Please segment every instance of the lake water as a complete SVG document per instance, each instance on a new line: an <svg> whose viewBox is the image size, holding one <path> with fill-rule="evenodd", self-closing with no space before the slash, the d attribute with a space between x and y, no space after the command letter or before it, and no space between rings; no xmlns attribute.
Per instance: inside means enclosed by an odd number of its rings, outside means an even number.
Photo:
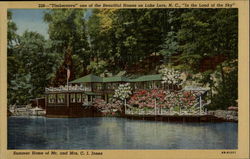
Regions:
<svg viewBox="0 0 250 159"><path fill-rule="evenodd" d="M34 117L10 117L8 120L8 149L91 149L237 149L238 127L237 123L224 122L222 123L183 123L161 122L136 120L132 120L121 118L110 117L88 118L56 118Z"/></svg>

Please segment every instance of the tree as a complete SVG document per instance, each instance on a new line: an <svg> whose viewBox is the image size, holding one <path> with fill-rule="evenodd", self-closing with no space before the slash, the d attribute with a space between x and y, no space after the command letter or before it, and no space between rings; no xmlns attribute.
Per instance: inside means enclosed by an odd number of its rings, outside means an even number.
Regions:
<svg viewBox="0 0 250 159"><path fill-rule="evenodd" d="M180 71L165 67L166 68L161 69L160 71L162 74L162 81L163 79L162 83L165 83L169 86L167 87L171 86L173 87L174 86L179 86L183 84L185 79L183 77L183 73L180 72Z"/></svg>
<svg viewBox="0 0 250 159"><path fill-rule="evenodd" d="M44 19L49 25L49 35L52 42L52 49L54 49L56 53L58 53L63 57L60 66L57 71L56 76L53 83L56 86L66 84L66 68L69 67L71 71L71 75L70 80L74 79L76 77L85 73L83 68L86 68L89 62L88 52L89 48L86 32L86 26L84 18L84 14L85 10L79 9L58 9L56 10L50 10L45 13ZM75 59L81 59L73 61L73 57ZM78 69L80 65L81 69Z"/></svg>
<svg viewBox="0 0 250 159"><path fill-rule="evenodd" d="M15 75L18 70L15 68L19 68L13 66L18 66L18 61L16 59L13 51L15 46L14 43L17 39L17 35L16 32L17 28L15 23L12 20L12 14L9 10L7 13L8 24L7 41L7 50L8 56L7 54L8 62L8 84L10 84L10 79L13 79Z"/></svg>
<svg viewBox="0 0 250 159"><path fill-rule="evenodd" d="M49 49L50 47L49 42L45 40L43 36L38 33L25 31L22 36L19 36L14 48L13 53L14 54L13 58L18 62L17 71L14 76L9 77L10 82L9 89L9 94L10 100L12 104L18 102L18 104L26 104L30 98L34 98L36 97L43 96L45 88L49 85L54 72L54 66L56 63L56 56L51 53ZM9 69L8 67L8 72L11 71L12 66L11 65Z"/></svg>
<svg viewBox="0 0 250 159"><path fill-rule="evenodd" d="M116 99L124 101L125 100L129 98L132 93L132 89L129 83L125 83L127 84L120 84L116 90L115 89L115 93L113 97Z"/></svg>
<svg viewBox="0 0 250 159"><path fill-rule="evenodd" d="M225 108L231 105L236 105L235 101L237 98L237 93L227 93L230 92L237 92L237 75L238 41L238 9L191 9L186 12L182 13L180 18L181 28L178 30L177 35L179 46L179 50L178 62L185 66L185 70L192 71L195 73L200 73L200 68L203 64L202 62L207 58L222 57L223 61L219 62L213 61L208 65L214 65L216 69L208 70L202 73L201 80L204 85L209 85L212 89L216 89L214 96L212 94L212 103L218 107ZM235 70L234 74L225 72L225 64L229 68ZM213 72L217 74L216 79L211 80ZM227 80L229 74L234 80ZM229 91L226 87L230 85L232 90ZM218 86L215 86L215 81L219 80Z"/></svg>
<svg viewBox="0 0 250 159"><path fill-rule="evenodd" d="M95 9L93 13L88 22L88 32L90 36L90 40L92 52L95 58L91 60L95 63L99 63L99 61L105 61L108 65L104 67L112 72L114 66L117 68L115 74L121 70L125 70L130 66L143 60L150 55L159 51L161 45L166 37L167 30L171 26L167 25L168 21L168 14L172 9L168 10L164 9L105 9L99 10Z"/></svg>
<svg viewBox="0 0 250 159"><path fill-rule="evenodd" d="M50 40L45 40L40 34L33 32L26 32L20 36L15 33L17 29L11 18L11 13L8 11L8 98L13 102L16 97L14 92L24 92L27 96L18 101L42 95L44 87L51 85L57 86L66 84L66 68L69 67L71 71L71 80L90 73L100 74L108 72L115 74L121 71L126 72L129 68L148 60L154 55L161 54L165 58L161 61L172 70L179 70L188 74L188 78L200 75L197 79L193 79L203 85L211 87L212 92L210 98L214 108L223 105L223 109L231 105L235 105L237 97L238 45L238 9L92 9L90 19L84 18L86 10L80 9L58 9L54 10L47 10L43 19L49 24L49 30ZM165 80L177 84L181 81L171 79L165 70ZM155 70L149 70L144 72L157 72L159 66L155 66ZM209 69L201 69L205 64L214 67L206 67ZM178 79L179 73L174 73ZM27 87L18 87L25 85L26 82ZM215 60L220 57L222 60Z"/></svg>
<svg viewBox="0 0 250 159"><path fill-rule="evenodd" d="M14 100L14 96L15 96L14 92L12 91L13 85L11 82L14 78L15 79L19 71L20 64L16 57L14 50L15 46L15 41L17 40L17 36L16 32L17 28L15 23L12 20L12 14L9 10L7 13L7 17L8 23L7 21L8 27L7 38L7 62L8 70L7 75L8 89L7 93L8 99L8 106Z"/></svg>
<svg viewBox="0 0 250 159"><path fill-rule="evenodd" d="M165 56L165 64L169 64L169 67L178 68L192 75L194 78L196 73L201 75L198 79L192 78L194 80L210 87L212 92L210 97L212 100L213 107L220 107L224 109L231 105L236 105L235 101L237 98L237 93L227 93L230 92L235 92L237 89L237 71L233 72L236 74L225 72L226 67L232 70L237 70L238 46L238 9L187 9L179 10L176 12L170 16L171 24L173 27L168 33L164 43L161 46L162 50L159 52ZM229 85L232 90L230 91L225 87ZM207 69L201 69L205 64ZM228 80L229 73L232 80ZM215 78L211 77L216 74ZM204 61L210 61L205 63Z"/></svg>
<svg viewBox="0 0 250 159"><path fill-rule="evenodd" d="M90 43L91 48L90 55L90 63L88 67L87 66L88 70L96 74L100 74L106 70L112 70L112 67L114 67L116 63L115 60L117 58L117 54L114 53L115 44L116 42L112 31L112 24L113 20L112 17L116 9L103 9L101 10L97 9L93 9L92 12L92 17L91 15L88 21L88 32Z"/></svg>

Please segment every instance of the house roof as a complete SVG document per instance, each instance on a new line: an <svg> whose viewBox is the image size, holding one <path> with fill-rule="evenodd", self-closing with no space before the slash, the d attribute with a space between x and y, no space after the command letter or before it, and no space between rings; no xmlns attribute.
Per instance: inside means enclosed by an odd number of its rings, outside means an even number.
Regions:
<svg viewBox="0 0 250 159"><path fill-rule="evenodd" d="M77 79L70 82L68 83L84 83L97 82L101 82L104 80L100 77L92 74L88 74L90 75L87 75L83 77Z"/></svg>
<svg viewBox="0 0 250 159"><path fill-rule="evenodd" d="M115 76L111 77L107 77L103 78L103 82L127 82L130 80L128 78L121 76Z"/></svg>
<svg viewBox="0 0 250 159"><path fill-rule="evenodd" d="M136 82L151 81L158 81L162 80L162 74L157 74L153 75L146 75L138 77L138 78L128 80L131 82Z"/></svg>
<svg viewBox="0 0 250 159"><path fill-rule="evenodd" d="M68 83L73 83L71 84L78 83L82 83L99 82L135 82L152 81L158 81L162 80L162 74L148 75L140 76L136 78L132 79L127 78L122 76L104 77L104 78L91 74L88 75L80 78L79 78Z"/></svg>

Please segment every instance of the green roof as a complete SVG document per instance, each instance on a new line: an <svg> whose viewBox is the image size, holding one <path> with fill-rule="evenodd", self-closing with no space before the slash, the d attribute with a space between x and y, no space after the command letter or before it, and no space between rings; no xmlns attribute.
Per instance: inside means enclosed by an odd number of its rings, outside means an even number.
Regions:
<svg viewBox="0 0 250 159"><path fill-rule="evenodd" d="M106 77L102 78L98 76L91 74L88 75L80 78L79 78L68 83L80 83L103 82L136 82L153 81L158 81L162 80L162 74L148 75L140 76L137 78L131 79L121 76Z"/></svg>
<svg viewBox="0 0 250 159"><path fill-rule="evenodd" d="M87 75L83 77L77 79L70 82L68 83L84 83L97 82L101 82L104 80L102 78L92 74L88 74L90 75Z"/></svg>
<svg viewBox="0 0 250 159"><path fill-rule="evenodd" d="M141 76L137 78L129 80L131 82L137 82L152 81L158 81L162 80L162 74L156 74L154 75L147 75Z"/></svg>
<svg viewBox="0 0 250 159"><path fill-rule="evenodd" d="M111 77L107 77L103 78L103 82L127 82L130 80L128 78L121 76L115 76Z"/></svg>

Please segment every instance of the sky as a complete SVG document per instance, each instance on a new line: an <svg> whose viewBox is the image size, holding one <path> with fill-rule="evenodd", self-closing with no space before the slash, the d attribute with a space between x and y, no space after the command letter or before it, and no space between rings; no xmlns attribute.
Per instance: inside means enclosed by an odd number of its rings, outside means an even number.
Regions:
<svg viewBox="0 0 250 159"><path fill-rule="evenodd" d="M10 10L12 13L12 19L15 24L16 22L17 30L17 34L22 35L26 30L30 31L34 31L39 33L43 35L47 40L49 37L49 36L47 32L48 30L48 24L43 21L43 18L44 12L47 10L43 9L10 9Z"/></svg>
<svg viewBox="0 0 250 159"><path fill-rule="evenodd" d="M10 9L10 10L12 13L12 19L15 24L16 22L17 30L17 34L22 35L26 30L30 31L34 31L39 33L41 34L47 39L49 38L48 31L48 24L43 21L44 11L45 13L46 9ZM91 10L88 10L85 17L87 19L91 14Z"/></svg>

